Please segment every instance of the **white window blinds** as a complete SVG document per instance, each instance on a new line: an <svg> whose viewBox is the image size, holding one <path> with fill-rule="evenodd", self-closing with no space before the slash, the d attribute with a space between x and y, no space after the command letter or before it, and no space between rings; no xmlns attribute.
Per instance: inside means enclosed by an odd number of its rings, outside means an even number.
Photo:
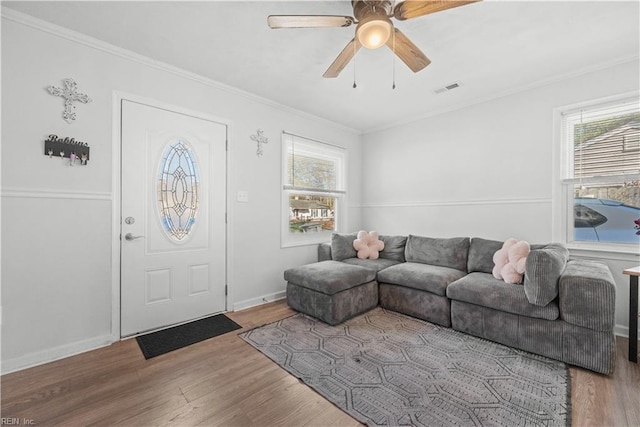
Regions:
<svg viewBox="0 0 640 427"><path fill-rule="evenodd" d="M344 164L345 160L345 149L326 143L316 141L293 134L283 133L283 142L286 152L284 178L284 189L316 193L345 194Z"/></svg>
<svg viewBox="0 0 640 427"><path fill-rule="evenodd" d="M563 183L585 185L599 183L621 183L640 180L640 106L637 96L612 103L595 105L563 113L562 118L563 134L568 150L567 163Z"/></svg>

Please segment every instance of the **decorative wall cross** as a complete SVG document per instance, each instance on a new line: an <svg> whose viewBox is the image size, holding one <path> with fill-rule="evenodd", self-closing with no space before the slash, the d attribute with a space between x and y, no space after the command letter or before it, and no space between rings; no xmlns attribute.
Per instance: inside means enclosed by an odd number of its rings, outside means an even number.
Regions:
<svg viewBox="0 0 640 427"><path fill-rule="evenodd" d="M263 135L263 131L259 128L256 135L250 135L252 140L257 142L257 151L256 153L259 158L263 155L263 146L261 145L268 143L268 138L267 138Z"/></svg>
<svg viewBox="0 0 640 427"><path fill-rule="evenodd" d="M62 116L65 121L70 124L74 120L76 119L75 107L74 102L81 102L85 104L93 100L88 95L76 92L77 84L72 78L68 78L63 80L63 87L61 88L53 86L48 86L47 89L50 94L64 98L65 102L64 103L65 108Z"/></svg>

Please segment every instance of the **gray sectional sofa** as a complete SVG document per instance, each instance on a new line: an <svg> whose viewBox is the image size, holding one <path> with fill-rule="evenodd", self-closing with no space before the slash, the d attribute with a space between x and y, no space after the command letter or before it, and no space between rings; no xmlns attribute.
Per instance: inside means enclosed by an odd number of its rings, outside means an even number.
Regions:
<svg viewBox="0 0 640 427"><path fill-rule="evenodd" d="M380 236L386 244L378 259L358 259L353 248L354 234L333 234L331 243L321 244L318 249L318 263L285 272L288 300L292 307L312 315L325 311L332 301L341 301L341 321L375 305L375 301L361 302L373 299L377 290L379 306L513 347L559 360L603 374L611 374L615 366L615 339L614 335L615 285L607 265L592 261L570 259L567 248L559 244L534 245L527 259L524 284L508 284L492 277L493 254L502 247L503 242L478 238L432 238L417 236ZM375 274L364 275L356 292L343 298L326 295L320 280L314 280L322 276L336 294L352 292L344 283L346 276L327 274L344 264L359 267ZM354 278L354 269L349 267L345 273ZM356 308L344 308L355 302Z"/></svg>

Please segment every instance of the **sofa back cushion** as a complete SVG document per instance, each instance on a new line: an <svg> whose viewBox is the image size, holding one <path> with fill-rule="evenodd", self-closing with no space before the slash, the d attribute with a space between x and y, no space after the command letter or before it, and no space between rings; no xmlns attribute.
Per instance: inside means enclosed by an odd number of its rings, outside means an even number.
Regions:
<svg viewBox="0 0 640 427"><path fill-rule="evenodd" d="M494 265L493 257L496 251L500 250L503 245L503 241L489 240L475 237L471 239L470 243L467 266L467 271L470 273L475 272L492 273Z"/></svg>
<svg viewBox="0 0 640 427"><path fill-rule="evenodd" d="M323 261L332 260L331 249L331 244L330 242L326 242L324 243L320 243L318 246L317 252L318 256L318 260L319 262Z"/></svg>
<svg viewBox="0 0 640 427"><path fill-rule="evenodd" d="M387 236L381 235L380 238L384 243L384 248L379 254L380 258L393 260L400 262L405 262L405 248L407 240L407 236Z"/></svg>
<svg viewBox="0 0 640 427"><path fill-rule="evenodd" d="M414 262L452 268L466 272L469 248L469 238L451 238L447 239L441 238L431 238L412 235L409 235L407 241L405 249L405 257L407 262Z"/></svg>
<svg viewBox="0 0 640 427"><path fill-rule="evenodd" d="M341 261L345 259L356 257L357 253L353 245L354 240L357 238L357 233L343 234L337 233L333 233L331 237L331 256L332 260L337 261Z"/></svg>
<svg viewBox="0 0 640 427"><path fill-rule="evenodd" d="M569 258L569 252L566 247L560 244L549 244L542 248L538 249L532 249L527 258L525 270L524 285L525 293L529 302L539 306L545 306L556 298L559 292L559 279L564 270Z"/></svg>

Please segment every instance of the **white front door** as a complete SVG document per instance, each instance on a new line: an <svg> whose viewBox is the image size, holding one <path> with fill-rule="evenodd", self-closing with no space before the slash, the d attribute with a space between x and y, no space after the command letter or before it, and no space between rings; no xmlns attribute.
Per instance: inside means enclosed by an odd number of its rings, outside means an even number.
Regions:
<svg viewBox="0 0 640 427"><path fill-rule="evenodd" d="M121 172L121 336L128 336L220 312L226 309L225 289L226 285L226 125L201 118L127 100L122 100Z"/></svg>

